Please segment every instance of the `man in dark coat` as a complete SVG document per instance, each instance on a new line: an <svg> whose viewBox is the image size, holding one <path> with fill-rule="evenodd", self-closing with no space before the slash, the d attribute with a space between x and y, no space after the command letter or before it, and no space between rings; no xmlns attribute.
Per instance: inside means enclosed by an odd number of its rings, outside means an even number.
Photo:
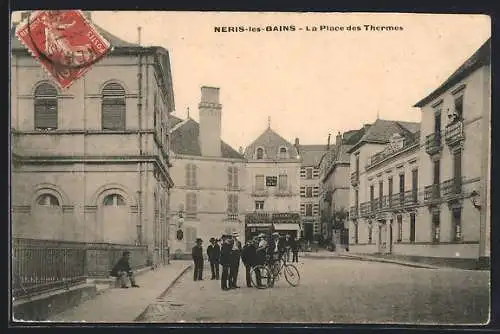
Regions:
<svg viewBox="0 0 500 334"><path fill-rule="evenodd" d="M231 256L230 279L230 288L231 288L235 289L240 287L238 286L237 285L237 280L240 262L242 246L238 233L234 232L232 237L233 241Z"/></svg>
<svg viewBox="0 0 500 334"><path fill-rule="evenodd" d="M255 243L252 241L247 241L241 252L241 257L242 261L245 266L246 274L246 283L247 287L252 287L251 278L251 270L254 265L255 267L256 261L256 248L257 250Z"/></svg>
<svg viewBox="0 0 500 334"><path fill-rule="evenodd" d="M129 263L130 257L130 251L124 251L122 256L112 269L110 273L110 276L118 278L120 282L121 288L128 288L127 283L127 277L130 282L132 287L140 287L136 284L134 275Z"/></svg>
<svg viewBox="0 0 500 334"><path fill-rule="evenodd" d="M192 256L194 263L194 281L201 280L203 280L203 254L202 243L202 239L198 238L197 237L195 246L192 249Z"/></svg>
<svg viewBox="0 0 500 334"><path fill-rule="evenodd" d="M211 279L214 280L218 280L219 278L219 269L220 251L220 247L217 243L215 238L211 237L213 238L210 238L210 244L207 248L207 253L208 259L210 263L211 273Z"/></svg>
<svg viewBox="0 0 500 334"><path fill-rule="evenodd" d="M297 239L292 239L291 242L292 258L292 262L298 262L298 258L299 246Z"/></svg>
<svg viewBox="0 0 500 334"><path fill-rule="evenodd" d="M227 236L222 237L223 243L221 248L220 265L222 266L221 285L221 290L230 290L229 278L229 274L231 263L232 241L232 239Z"/></svg>

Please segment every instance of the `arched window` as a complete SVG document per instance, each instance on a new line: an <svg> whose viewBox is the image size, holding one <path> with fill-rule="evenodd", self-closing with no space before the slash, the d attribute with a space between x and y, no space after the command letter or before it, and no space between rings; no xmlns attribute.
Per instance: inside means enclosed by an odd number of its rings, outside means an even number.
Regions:
<svg viewBox="0 0 500 334"><path fill-rule="evenodd" d="M256 155L256 157L258 160L263 159L264 155L264 151L263 148L259 148L261 147L257 148Z"/></svg>
<svg viewBox="0 0 500 334"><path fill-rule="evenodd" d="M287 148L285 147L280 147L279 152L279 158L282 159L286 159L288 155L287 152Z"/></svg>
<svg viewBox="0 0 500 334"><path fill-rule="evenodd" d="M46 83L42 83L36 88L34 96L34 119L35 129L40 130L52 130L57 129L58 125L58 100L57 98L58 94L56 88L50 84Z"/></svg>
<svg viewBox="0 0 500 334"><path fill-rule="evenodd" d="M40 195L37 200L37 204L40 206L49 207L59 207L60 205L59 200L54 196L50 194L42 194L44 195Z"/></svg>
<svg viewBox="0 0 500 334"><path fill-rule="evenodd" d="M108 206L122 206L126 205L124 198L121 195L117 194L113 194L106 196L103 201L103 205Z"/></svg>
<svg viewBox="0 0 500 334"><path fill-rule="evenodd" d="M125 130L126 120L126 114L125 91L121 85L117 83L109 83L103 88L102 93L102 130Z"/></svg>

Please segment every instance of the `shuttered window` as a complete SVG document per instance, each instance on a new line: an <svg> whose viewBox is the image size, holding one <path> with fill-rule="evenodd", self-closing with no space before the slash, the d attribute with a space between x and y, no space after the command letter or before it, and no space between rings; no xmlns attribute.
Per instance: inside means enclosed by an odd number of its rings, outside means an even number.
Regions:
<svg viewBox="0 0 500 334"><path fill-rule="evenodd" d="M278 184L279 186L279 190L284 191L286 191L288 188L288 180L287 175L283 174L281 175L279 175L279 180Z"/></svg>
<svg viewBox="0 0 500 334"><path fill-rule="evenodd" d="M35 91L34 106L34 111L35 129L44 130L52 130L57 129L58 125L58 106L57 91L55 87L47 83L43 83L37 87Z"/></svg>
<svg viewBox="0 0 500 334"><path fill-rule="evenodd" d="M237 188L239 187L238 172L238 167L233 166L229 166L228 169L228 187L231 188Z"/></svg>
<svg viewBox="0 0 500 334"><path fill-rule="evenodd" d="M230 214L237 214L239 210L238 209L238 195L236 194L228 194L228 207L227 212Z"/></svg>
<svg viewBox="0 0 500 334"><path fill-rule="evenodd" d="M196 217L197 207L197 198L196 193L187 193L186 196L186 215L188 218L192 218Z"/></svg>
<svg viewBox="0 0 500 334"><path fill-rule="evenodd" d="M103 88L102 95L102 130L125 130L126 114L125 92L124 88L120 85L116 83L109 83Z"/></svg>

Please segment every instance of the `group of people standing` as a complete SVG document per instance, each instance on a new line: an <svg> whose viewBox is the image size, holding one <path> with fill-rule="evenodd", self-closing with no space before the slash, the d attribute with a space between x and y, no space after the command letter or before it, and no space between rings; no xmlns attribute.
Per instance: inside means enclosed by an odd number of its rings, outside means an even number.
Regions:
<svg viewBox="0 0 500 334"><path fill-rule="evenodd" d="M240 262L240 258L245 266L247 287L252 287L251 278L251 271L254 266L259 265L263 265L267 261L285 256L287 261L290 261L290 256L292 253L292 262L298 262L298 242L289 235L283 238L276 232L269 237L264 234L259 235L250 240L247 240L243 247L237 232L230 235L222 235L221 239L210 238L210 243L206 250L207 257L210 264L212 280L221 280L221 289L225 291L239 288L237 281ZM202 239L198 238L192 250L192 256L194 263L194 275L193 279L196 281L203 279L203 254ZM219 275L219 266L222 266L222 275ZM260 277L257 277L257 284L261 284Z"/></svg>

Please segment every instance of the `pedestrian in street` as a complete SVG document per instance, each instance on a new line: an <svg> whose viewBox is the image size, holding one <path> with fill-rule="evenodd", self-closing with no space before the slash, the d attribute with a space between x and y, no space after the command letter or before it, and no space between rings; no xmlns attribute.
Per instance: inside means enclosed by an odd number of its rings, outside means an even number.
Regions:
<svg viewBox="0 0 500 334"><path fill-rule="evenodd" d="M202 243L202 239L198 238L197 238L195 242L195 246L192 249L192 256L194 263L194 281L203 280L203 254Z"/></svg>
<svg viewBox="0 0 500 334"><path fill-rule="evenodd" d="M233 235L232 239L233 241L231 255L230 280L230 288L231 288L235 289L240 287L237 284L237 280L238 274L241 255L242 245L237 232L234 232Z"/></svg>
<svg viewBox="0 0 500 334"><path fill-rule="evenodd" d="M132 287L140 287L136 283L134 275L132 270L130 266L130 251L123 251L122 256L112 269L109 276L115 277L119 280L121 288L128 288L127 283L127 277L130 282Z"/></svg>
<svg viewBox="0 0 500 334"><path fill-rule="evenodd" d="M292 239L291 242L292 260L292 262L298 263L298 257L299 247L298 240L296 239Z"/></svg>
<svg viewBox="0 0 500 334"><path fill-rule="evenodd" d="M211 279L214 280L218 280L219 278L219 268L220 252L220 248L218 244L216 239L212 237L211 239L210 237L210 244L207 248L207 253L208 259L210 263L211 273Z"/></svg>
<svg viewBox="0 0 500 334"><path fill-rule="evenodd" d="M251 269L255 266L256 258L256 252L257 248L255 244L254 240L250 240L245 243L245 245L242 250L241 254L241 258L243 263L245 267L246 275L246 283L247 287L252 287L251 278Z"/></svg>
<svg viewBox="0 0 500 334"><path fill-rule="evenodd" d="M221 238L223 242L221 249L220 263L222 267L221 284L221 290L229 290L230 288L229 279L229 275L231 264L232 241L228 236L225 235Z"/></svg>

